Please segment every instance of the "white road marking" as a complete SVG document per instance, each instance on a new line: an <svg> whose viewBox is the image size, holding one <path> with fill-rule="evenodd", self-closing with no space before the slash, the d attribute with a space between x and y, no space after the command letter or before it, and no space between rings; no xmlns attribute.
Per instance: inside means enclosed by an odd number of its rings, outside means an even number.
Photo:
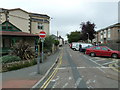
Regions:
<svg viewBox="0 0 120 90"><path fill-rule="evenodd" d="M83 55L84 57L98 65L102 67L105 67L103 66L100 64L99 64L91 59L90 60L87 56Z"/></svg>
<svg viewBox="0 0 120 90"><path fill-rule="evenodd" d="M97 82L95 81L97 80L93 80L93 83Z"/></svg>
<svg viewBox="0 0 120 90"><path fill-rule="evenodd" d="M54 88L58 85L60 84L56 82L52 87L53 88Z"/></svg>
<svg viewBox="0 0 120 90"><path fill-rule="evenodd" d="M69 77L69 80L72 80L72 77Z"/></svg>
<svg viewBox="0 0 120 90"><path fill-rule="evenodd" d="M105 59L103 60L94 60L98 62L101 61L105 61Z"/></svg>
<svg viewBox="0 0 120 90"><path fill-rule="evenodd" d="M99 67L97 67L99 70L105 73L107 73Z"/></svg>
<svg viewBox="0 0 120 90"><path fill-rule="evenodd" d="M54 82L60 79L60 77L58 75L57 78L50 81Z"/></svg>
<svg viewBox="0 0 120 90"><path fill-rule="evenodd" d="M94 61L90 59L84 55L84 57L98 65L102 67L97 67L99 70L105 73L105 71L100 68L105 66L103 66Z"/></svg>
<svg viewBox="0 0 120 90"><path fill-rule="evenodd" d="M113 67L72 67L72 68L75 68L79 69L83 69L96 68L102 68L100 69L104 68L108 68L109 69ZM60 68L53 68L56 69L63 70L67 69L71 69L71 68L71 67L64 67Z"/></svg>
<svg viewBox="0 0 120 90"><path fill-rule="evenodd" d="M82 79L83 78L78 78L75 84L76 88L77 88L77 87Z"/></svg>
<svg viewBox="0 0 120 90"><path fill-rule="evenodd" d="M92 81L91 80L92 79L87 80L86 84L88 84Z"/></svg>
<svg viewBox="0 0 120 90"><path fill-rule="evenodd" d="M69 83L65 83L65 85L61 88L65 88L68 84Z"/></svg>
<svg viewBox="0 0 120 90"><path fill-rule="evenodd" d="M105 65L116 62L117 61L113 61L111 62L110 62L102 64L103 65Z"/></svg>
<svg viewBox="0 0 120 90"><path fill-rule="evenodd" d="M92 86L88 86L88 88L94 88Z"/></svg>

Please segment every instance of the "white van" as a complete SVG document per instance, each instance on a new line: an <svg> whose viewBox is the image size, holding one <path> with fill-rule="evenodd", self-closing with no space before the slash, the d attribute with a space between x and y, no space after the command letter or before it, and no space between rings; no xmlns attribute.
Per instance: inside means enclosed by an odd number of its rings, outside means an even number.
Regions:
<svg viewBox="0 0 120 90"><path fill-rule="evenodd" d="M79 50L79 42L72 42L71 46L72 44L71 48L74 50Z"/></svg>
<svg viewBox="0 0 120 90"><path fill-rule="evenodd" d="M83 48L84 48L88 46L94 46L92 44L86 43L77 42L73 42L72 45L72 49L78 51L79 50L79 46L81 43L82 47Z"/></svg>

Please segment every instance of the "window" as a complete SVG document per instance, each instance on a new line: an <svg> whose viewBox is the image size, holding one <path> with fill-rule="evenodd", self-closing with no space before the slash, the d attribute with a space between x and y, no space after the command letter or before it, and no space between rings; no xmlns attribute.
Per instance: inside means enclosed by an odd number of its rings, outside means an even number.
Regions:
<svg viewBox="0 0 120 90"><path fill-rule="evenodd" d="M12 30L12 27L10 26L8 26L8 30Z"/></svg>
<svg viewBox="0 0 120 90"><path fill-rule="evenodd" d="M100 47L96 47L92 49L99 50L100 50Z"/></svg>
<svg viewBox="0 0 120 90"><path fill-rule="evenodd" d="M102 47L102 50L106 50L107 52L108 49L104 47Z"/></svg>
<svg viewBox="0 0 120 90"><path fill-rule="evenodd" d="M42 23L38 23L38 29L42 29L43 31L43 24Z"/></svg>
<svg viewBox="0 0 120 90"><path fill-rule="evenodd" d="M6 30L6 26L2 26L2 30Z"/></svg>

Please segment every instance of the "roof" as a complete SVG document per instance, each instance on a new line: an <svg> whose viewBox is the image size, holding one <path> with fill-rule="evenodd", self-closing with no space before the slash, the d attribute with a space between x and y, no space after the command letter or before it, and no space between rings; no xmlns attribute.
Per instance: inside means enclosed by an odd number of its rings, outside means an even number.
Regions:
<svg viewBox="0 0 120 90"><path fill-rule="evenodd" d="M49 15L43 14L31 13L29 13L31 17L32 16L39 17L48 18L49 19L51 17L47 16Z"/></svg>
<svg viewBox="0 0 120 90"><path fill-rule="evenodd" d="M116 24L111 25L105 28L101 29L96 32L98 32L102 31L106 29L116 27L120 27L120 23L116 23Z"/></svg>
<svg viewBox="0 0 120 90"><path fill-rule="evenodd" d="M0 12L10 11L19 10L23 11L24 12L30 14L28 12L20 8L10 9L8 9L0 8Z"/></svg>
<svg viewBox="0 0 120 90"><path fill-rule="evenodd" d="M39 37L39 35L32 34L24 32L19 32L7 31L0 31L0 35L5 36L26 36L35 37Z"/></svg>

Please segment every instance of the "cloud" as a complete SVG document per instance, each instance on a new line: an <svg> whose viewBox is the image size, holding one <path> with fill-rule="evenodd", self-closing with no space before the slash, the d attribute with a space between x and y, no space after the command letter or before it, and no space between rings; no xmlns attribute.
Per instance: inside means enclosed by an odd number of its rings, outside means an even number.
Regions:
<svg viewBox="0 0 120 90"><path fill-rule="evenodd" d="M82 0L1 0L1 8L8 8L6 9L13 8L21 8L29 12L44 14L47 14L54 19L51 20L50 30L52 30L49 32L56 34L57 31L59 31L59 34L64 37L65 37L66 34L72 31L79 30L80 30L79 26L81 23L82 22L91 21L91 22L96 24L96 30L106 27L115 23L117 23L118 19L118 4L117 2L118 0Z"/></svg>

